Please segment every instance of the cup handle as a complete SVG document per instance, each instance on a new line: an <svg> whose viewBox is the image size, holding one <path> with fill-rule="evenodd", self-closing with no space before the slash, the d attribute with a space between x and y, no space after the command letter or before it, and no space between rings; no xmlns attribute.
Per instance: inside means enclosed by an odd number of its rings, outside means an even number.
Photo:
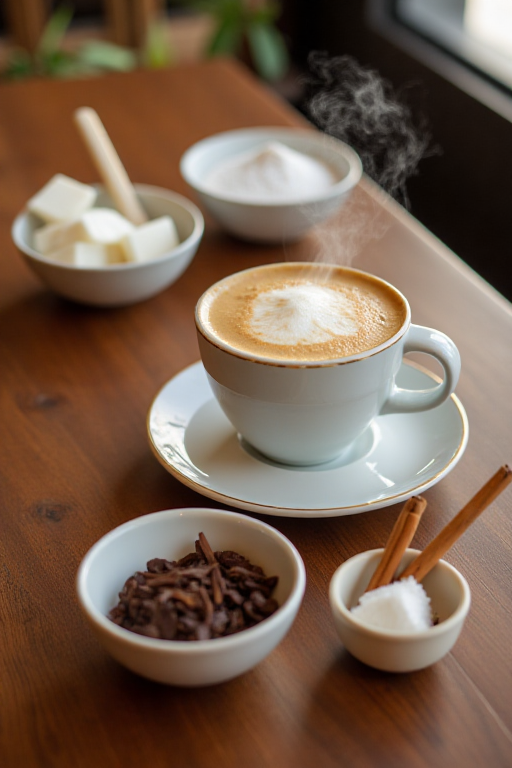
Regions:
<svg viewBox="0 0 512 768"><path fill-rule="evenodd" d="M400 388L394 383L390 394L380 411L380 415L395 413L406 413L423 411L435 408L447 399L455 389L460 373L461 364L459 351L453 341L446 335L436 330L411 324L404 343L403 354L410 352L422 352L432 356L439 361L444 370L444 380L435 387L423 390L409 390Z"/></svg>

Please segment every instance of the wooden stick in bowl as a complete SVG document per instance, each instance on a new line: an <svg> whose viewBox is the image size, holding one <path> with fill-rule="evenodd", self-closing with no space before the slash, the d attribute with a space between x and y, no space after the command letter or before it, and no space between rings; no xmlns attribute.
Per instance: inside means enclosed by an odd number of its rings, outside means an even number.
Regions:
<svg viewBox="0 0 512 768"><path fill-rule="evenodd" d="M88 107L81 107L75 111L74 118L81 134L99 173L118 211L134 224L139 225L145 223L148 218L139 201L125 169L96 111Z"/></svg>
<svg viewBox="0 0 512 768"><path fill-rule="evenodd" d="M390 583L399 565L403 555L413 538L427 503L422 496L413 496L404 505L387 540L381 559L365 591L367 592Z"/></svg>
<svg viewBox="0 0 512 768"><path fill-rule="evenodd" d="M505 488L512 480L512 469L507 465L503 465L465 506L440 532L422 552L410 563L400 575L400 579L413 576L419 583L457 540L486 508Z"/></svg>

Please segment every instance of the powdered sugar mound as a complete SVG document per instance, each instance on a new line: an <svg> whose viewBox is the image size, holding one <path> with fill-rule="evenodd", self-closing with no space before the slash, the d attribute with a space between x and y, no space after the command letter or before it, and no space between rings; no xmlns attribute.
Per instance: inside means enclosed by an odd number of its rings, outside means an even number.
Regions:
<svg viewBox="0 0 512 768"><path fill-rule="evenodd" d="M353 608L352 612L357 619L371 627L407 632L424 631L432 626L430 600L421 584L416 581L412 575L406 579L372 590L362 595L358 605Z"/></svg>
<svg viewBox="0 0 512 768"><path fill-rule="evenodd" d="M319 160L304 154L278 142L269 142L262 147L239 155L215 167L205 179L204 184L209 191L248 202L278 202L311 198L328 190L337 180L334 174L326 164Z"/></svg>
<svg viewBox="0 0 512 768"><path fill-rule="evenodd" d="M331 288L311 283L305 283L273 289L262 293L253 302L250 328L254 335L259 336L270 344L286 345L322 343L340 335L344 336L356 333L358 329L355 310L352 301L342 293Z"/></svg>

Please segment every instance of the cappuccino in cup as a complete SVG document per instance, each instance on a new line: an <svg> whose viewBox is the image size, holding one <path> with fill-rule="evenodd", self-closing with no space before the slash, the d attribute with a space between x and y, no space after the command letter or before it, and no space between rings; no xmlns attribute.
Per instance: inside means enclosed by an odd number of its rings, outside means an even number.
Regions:
<svg viewBox="0 0 512 768"><path fill-rule="evenodd" d="M195 316L200 354L214 396L241 438L264 456L282 464L314 465L350 456L350 448L378 415L428 410L441 404L454 391L460 371L460 356L454 343L439 331L411 324L409 303L397 289L380 278L358 270L332 265L299 262L267 265L238 272L211 286L198 301ZM438 359L444 370L444 381L422 391L400 389L394 381L405 353L423 351Z"/></svg>
<svg viewBox="0 0 512 768"><path fill-rule="evenodd" d="M268 265L238 273L222 281L207 292L200 305L200 321L210 336L243 355L269 358L278 361L309 363L319 361L332 361L366 352L386 342L401 330L407 314L407 307L400 293L391 286L369 275L358 271L307 263Z"/></svg>

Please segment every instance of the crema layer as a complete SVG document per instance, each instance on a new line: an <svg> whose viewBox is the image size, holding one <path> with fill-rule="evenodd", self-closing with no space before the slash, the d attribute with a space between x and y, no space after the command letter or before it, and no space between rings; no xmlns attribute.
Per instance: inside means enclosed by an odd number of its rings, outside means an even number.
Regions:
<svg viewBox="0 0 512 768"><path fill-rule="evenodd" d="M247 270L230 277L215 286L208 293L200 308L201 320L214 337L245 354L268 357L277 360L303 362L328 361L360 354L383 344L399 331L406 319L407 309L404 300L396 290L369 275L340 267L330 267L312 264L279 264Z"/></svg>

